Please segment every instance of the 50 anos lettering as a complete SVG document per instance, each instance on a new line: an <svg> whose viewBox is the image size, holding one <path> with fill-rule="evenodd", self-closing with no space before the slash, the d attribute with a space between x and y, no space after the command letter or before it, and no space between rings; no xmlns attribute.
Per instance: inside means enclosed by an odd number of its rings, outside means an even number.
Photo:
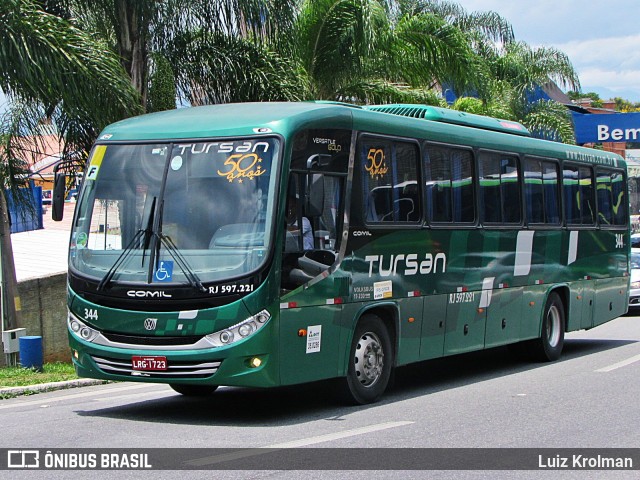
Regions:
<svg viewBox="0 0 640 480"><path fill-rule="evenodd" d="M250 153L246 154L234 154L228 157L224 164L230 168L224 172L217 170L218 175L227 178L230 183L237 179L247 178L247 179L251 180L256 177L265 174L266 170L259 164L263 161L256 153Z"/></svg>

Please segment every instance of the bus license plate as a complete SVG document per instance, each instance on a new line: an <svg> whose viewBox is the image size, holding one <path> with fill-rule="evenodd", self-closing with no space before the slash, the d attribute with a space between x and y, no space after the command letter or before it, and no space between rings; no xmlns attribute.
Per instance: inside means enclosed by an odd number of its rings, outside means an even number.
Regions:
<svg viewBox="0 0 640 480"><path fill-rule="evenodd" d="M166 357L162 356L132 356L132 368L135 370L158 371L162 371L167 370L167 362Z"/></svg>

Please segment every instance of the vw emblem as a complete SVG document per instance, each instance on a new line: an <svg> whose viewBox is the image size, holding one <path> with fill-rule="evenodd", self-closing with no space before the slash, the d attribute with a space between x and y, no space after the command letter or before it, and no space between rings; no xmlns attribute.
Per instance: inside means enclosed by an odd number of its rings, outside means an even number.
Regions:
<svg viewBox="0 0 640 480"><path fill-rule="evenodd" d="M147 330L152 331L150 330L155 330L157 322L157 318L148 318L144 320L144 328Z"/></svg>

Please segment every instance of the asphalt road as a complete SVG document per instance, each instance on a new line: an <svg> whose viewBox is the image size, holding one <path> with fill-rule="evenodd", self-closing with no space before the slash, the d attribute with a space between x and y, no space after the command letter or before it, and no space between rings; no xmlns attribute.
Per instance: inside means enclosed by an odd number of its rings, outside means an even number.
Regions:
<svg viewBox="0 0 640 480"><path fill-rule="evenodd" d="M638 478L638 471L595 471L534 469L526 471L452 471L412 470L416 465L409 462L405 471L371 470L348 471L340 454L346 448L362 448L360 462L395 464L402 452L376 449L457 448L511 448L554 449L615 448L640 448L640 317L626 316L589 331L568 334L562 360L549 364L527 363L516 359L504 348L436 360L398 369L394 388L379 403L363 407L346 407L335 401L331 382L269 390L221 388L207 399L184 398L162 384L119 383L52 392L0 401L0 449L125 448L145 450L151 448L240 448L239 460L253 466L257 455L244 449L260 447L305 449L337 470L293 471L295 459L278 469L245 471L75 471L10 471L10 478L175 478L183 474L190 478L320 478L325 479L398 478ZM199 452L192 456L201 468L215 468L220 455ZM463 456L470 452L461 450L456 453ZM408 451L410 457L420 450ZM484 453L502 455L500 451Z"/></svg>

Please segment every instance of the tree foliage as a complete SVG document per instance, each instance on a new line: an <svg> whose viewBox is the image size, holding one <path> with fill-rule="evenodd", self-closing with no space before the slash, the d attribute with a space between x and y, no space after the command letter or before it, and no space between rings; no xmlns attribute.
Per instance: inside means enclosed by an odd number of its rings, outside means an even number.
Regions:
<svg viewBox="0 0 640 480"><path fill-rule="evenodd" d="M173 108L172 95L191 105L238 101L328 99L359 103L395 102L444 104L440 92L445 87L462 97L453 107L522 121L535 111L538 132L543 118L539 110L548 107L551 117L558 112L548 102L530 105L529 93L537 87L550 81L579 90L579 80L568 58L558 50L545 47L535 49L514 39L512 26L496 12L468 12L454 2L435 0L164 0L5 0L0 6L0 18L9 33L0 39L1 72L0 88L8 92L13 103L30 102L29 113L50 120L68 144L68 151L86 151L103 125L141 111ZM26 130L11 132L18 136Z"/></svg>
<svg viewBox="0 0 640 480"><path fill-rule="evenodd" d="M72 22L39 9L38 3L31 0L6 0L0 4L0 22L6 29L0 40L0 87L8 96L16 112L5 116L1 127L4 135L20 137L30 133L38 133L37 127L43 120L52 123L59 135L65 139L66 153L70 155L79 149L87 152L101 128L117 120L140 112L138 95L121 66L118 57L108 46L105 41L84 31ZM2 163L11 162L18 155L9 142L0 153ZM26 115L35 116L22 122L16 122L12 118Z"/></svg>
<svg viewBox="0 0 640 480"><path fill-rule="evenodd" d="M157 54L152 57L152 70L149 80L149 89L147 99L147 113L168 110L172 109L176 107L176 84L172 66L168 59L160 54Z"/></svg>
<svg viewBox="0 0 640 480"><path fill-rule="evenodd" d="M614 101L616 105L616 111L626 113L640 112L640 102L631 102L620 97L614 97Z"/></svg>

